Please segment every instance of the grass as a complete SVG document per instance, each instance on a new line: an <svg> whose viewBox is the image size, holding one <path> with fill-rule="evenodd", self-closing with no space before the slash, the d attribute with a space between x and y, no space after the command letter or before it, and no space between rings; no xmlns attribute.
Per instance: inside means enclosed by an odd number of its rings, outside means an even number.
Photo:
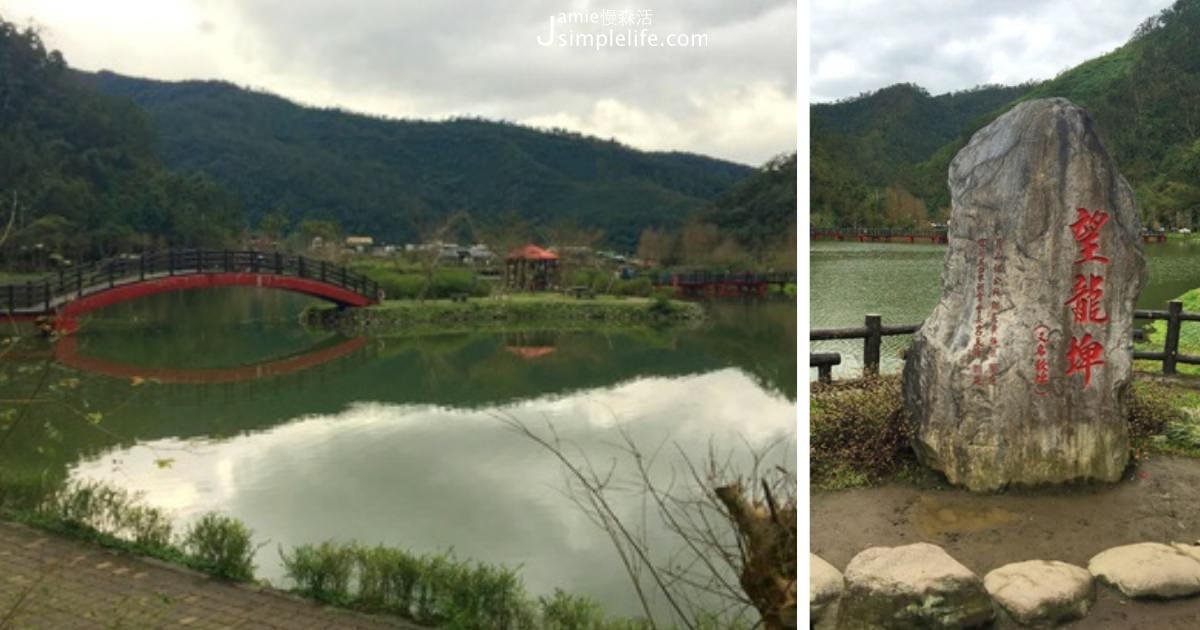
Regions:
<svg viewBox="0 0 1200 630"><path fill-rule="evenodd" d="M1179 336L1179 353L1189 355L1200 355L1200 323L1188 322L1181 322ZM1166 321L1156 320L1149 329L1145 342L1139 345L1139 349L1147 349L1155 351L1163 351L1166 337ZM1183 303L1183 311L1188 312L1200 311L1200 289L1193 289L1176 298ZM1161 371L1161 362L1155 361L1139 361L1134 365L1138 369L1155 372ZM1177 364L1177 371L1182 374L1200 375L1200 366L1183 364Z"/></svg>
<svg viewBox="0 0 1200 630"><path fill-rule="evenodd" d="M250 533L239 521L213 513L206 514L182 537L177 537L166 512L141 504L140 497L103 484L91 482L75 482L56 488L40 477L24 477L0 474L0 516L69 536L94 542L103 546L180 564L232 581L248 581L252 579Z"/></svg>
<svg viewBox="0 0 1200 630"><path fill-rule="evenodd" d="M595 601L556 589L552 595L534 598L526 592L518 572L507 567L461 561L450 553L419 555L399 548L327 541L280 550L287 578L294 584L294 592L327 604L374 613L389 614L453 630L645 630L653 626L642 620L607 616ZM181 536L175 534L167 513L142 504L138 496L99 483L73 482L57 488L42 477L16 475L0 471L0 516L47 530L127 552L179 564L231 581L254 581L252 532L239 520L213 513L203 515ZM713 615L713 622L704 626L705 630L723 628Z"/></svg>
<svg viewBox="0 0 1200 630"><path fill-rule="evenodd" d="M811 415L810 462L811 485L814 490L833 490L874 485L897 480L923 487L943 485L944 481L939 474L919 464L908 444L913 428L904 408L899 375L889 375L869 381L847 382L826 385L814 384L810 400ZM1200 390L1177 383L1134 380L1128 411L1131 457L1134 464L1150 454L1159 453L1200 457Z"/></svg>
<svg viewBox="0 0 1200 630"><path fill-rule="evenodd" d="M333 328L355 334L405 334L415 330L431 332L447 329L508 329L514 327L533 327L545 330L615 326L660 325L700 321L705 314L698 304L667 299L661 296L650 298L599 296L593 299L579 299L559 294L517 294L501 299L477 299L458 302L447 300L416 301L410 300L389 300L377 306L339 311L331 307L319 306L310 308L304 315L305 323L315 327Z"/></svg>

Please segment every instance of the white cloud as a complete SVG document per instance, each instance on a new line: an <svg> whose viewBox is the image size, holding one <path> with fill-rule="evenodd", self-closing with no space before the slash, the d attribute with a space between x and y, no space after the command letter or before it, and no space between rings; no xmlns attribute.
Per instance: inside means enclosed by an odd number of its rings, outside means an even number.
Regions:
<svg viewBox="0 0 1200 630"><path fill-rule="evenodd" d="M662 0L653 4L651 30L664 37L670 33L707 34L709 46L698 48L637 48L597 50L541 47L536 42L550 15L566 9L560 1L524 0L502 3L359 0L348 4L317 0L117 0L101 3L84 0L0 0L0 14L15 22L32 18L46 27L46 39L76 67L164 79L219 79L271 91L304 103L396 117L442 118L463 113L517 121L545 121L619 140L640 148L694 151L754 164L796 146L796 5L790 0L729 3L718 0ZM570 9L619 9L625 5L598 1L574 3ZM732 118L739 127L726 128Z"/></svg>
<svg viewBox="0 0 1200 630"><path fill-rule="evenodd" d="M1016 0L1008 3L988 0L887 2L883 0L847 0L814 3L811 12L812 56L810 100L819 102L848 97L901 82L915 83L935 94L969 88L983 83L1012 83L1047 79L1068 68L1112 50L1126 42L1139 23L1171 4L1172 0L1145 0L1116 3L1105 0Z"/></svg>

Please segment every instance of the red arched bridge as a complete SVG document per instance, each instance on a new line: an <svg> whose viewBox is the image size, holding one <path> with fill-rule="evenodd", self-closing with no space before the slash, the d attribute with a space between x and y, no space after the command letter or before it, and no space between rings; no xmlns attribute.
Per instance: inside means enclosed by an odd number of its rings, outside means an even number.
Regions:
<svg viewBox="0 0 1200 630"><path fill-rule="evenodd" d="M72 330L78 316L120 302L158 293L187 289L240 286L267 287L307 294L342 306L359 307L376 303L382 298L378 284L363 275L329 262L278 253L247 251L189 249L121 256L58 271L38 279L0 286L0 315L19 320L34 320L47 316L58 330Z"/></svg>

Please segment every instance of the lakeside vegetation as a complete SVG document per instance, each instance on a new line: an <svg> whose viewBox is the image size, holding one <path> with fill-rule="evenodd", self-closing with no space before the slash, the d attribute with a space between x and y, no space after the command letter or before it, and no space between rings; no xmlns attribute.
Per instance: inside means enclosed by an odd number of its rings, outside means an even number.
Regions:
<svg viewBox="0 0 1200 630"><path fill-rule="evenodd" d="M966 144L972 134L1019 103L1032 98L1065 97L1090 112L1107 147L1133 188L1143 223L1150 228L1200 226L1200 188L1194 176L1200 169L1200 111L1192 105L1200 100L1200 42L1200 0L1179 0L1137 27L1129 41L1117 49L1065 71L1050 80L1013 86L987 86L934 97L917 85L899 84L837 103L812 105L812 167L810 197L813 226L918 227L948 220L950 200L945 177L952 157Z"/></svg>
<svg viewBox="0 0 1200 630"><path fill-rule="evenodd" d="M559 590L536 598L526 592L516 569L461 561L449 553L418 555L404 549L327 541L279 550L293 592L327 604L369 612L395 615L427 625L462 630L489 628L499 630L637 630L654 627L643 620L610 617L594 601ZM175 532L167 512L143 504L139 498L122 490L97 483L73 483L52 489L40 478L0 475L0 517L113 549L177 564L232 582L255 581L253 559L256 548L252 531L237 519L215 513L204 514L182 534Z"/></svg>
<svg viewBox="0 0 1200 630"><path fill-rule="evenodd" d="M337 330L346 334L387 335L391 333L411 334L415 331L434 332L450 329L495 330L530 329L553 330L565 328L680 324L704 319L704 311L698 304L660 297L650 298L606 296L584 299L558 294L516 294L499 298L455 300L389 300L375 306L356 309L339 309L324 305L312 307L301 316L306 325Z"/></svg>
<svg viewBox="0 0 1200 630"><path fill-rule="evenodd" d="M909 445L914 429L904 408L900 375L888 375L873 379L812 385L810 396L810 476L813 489L825 491L882 484L897 480L932 486L945 484L941 475L920 465ZM1135 380L1131 388L1128 420L1131 439L1131 465L1154 453L1174 454L1200 458L1200 390L1170 382Z"/></svg>

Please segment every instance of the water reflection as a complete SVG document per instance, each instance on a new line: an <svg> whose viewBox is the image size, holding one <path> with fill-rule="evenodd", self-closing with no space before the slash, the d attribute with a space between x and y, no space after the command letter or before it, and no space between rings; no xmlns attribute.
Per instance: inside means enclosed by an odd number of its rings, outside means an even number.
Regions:
<svg viewBox="0 0 1200 630"><path fill-rule="evenodd" d="M560 333L532 331L351 340L305 330L295 323L307 300L286 294L243 290L169 294L119 306L128 312L101 311L63 348L34 337L0 360L0 397L12 401L36 395L0 452L4 467L65 478L102 479L145 494L149 502L173 510L180 522L214 508L244 519L268 545L258 552L261 575L279 577L278 546L333 539L404 545L420 552L453 548L459 556L519 566L532 593L560 587L591 595L618 611L635 612L634 597L605 537L565 496L561 467L545 451L505 427L499 416L553 428L596 461L612 460L619 426L650 448L674 441L691 457L702 458L711 443L738 452L743 439L756 447L783 439L779 463L792 462L795 431L795 306L786 303L721 305L701 330L647 329ZM631 496L621 508L630 514L642 504ZM655 474L667 476L672 462L664 457ZM664 545L666 534L650 531Z"/></svg>
<svg viewBox="0 0 1200 630"><path fill-rule="evenodd" d="M813 242L810 255L810 312L812 328L861 327L866 313L881 314L885 325L920 323L931 313L941 294L941 272L947 247L939 245L831 242ZM1147 261L1148 281L1138 300L1137 308L1162 309L1167 301L1200 286L1200 239L1173 239L1163 243L1144 244L1144 252ZM849 378L861 374L862 340L809 342L812 352L840 352L843 363L834 369L834 378ZM885 337L881 360L883 371L897 372L902 366L901 352L910 342L910 336ZM810 380L816 380L816 368L810 368Z"/></svg>
<svg viewBox="0 0 1200 630"><path fill-rule="evenodd" d="M232 513L272 539L257 557L263 576L279 576L277 546L333 538L409 546L420 552L451 548L464 557L523 566L523 574L532 592L546 592L566 584L634 612L627 581L606 539L563 494L563 471L551 455L505 427L496 416L509 416L536 427L551 424L561 437L601 461L617 457L618 424L646 448L676 441L685 453L704 454L710 441L731 446L744 439L756 447L794 434L793 404L757 389L743 373L729 369L698 376L641 380L618 386L464 412L439 406L359 403L337 414L312 415L263 431L220 440L202 439L186 442L172 437L108 451L72 466L73 477L108 480L144 492L151 503L171 507L182 520L213 508ZM641 503L630 494L620 509L632 519ZM667 458L659 469L659 482L668 482ZM778 461L789 462L795 451L778 452ZM167 457L173 461L165 471L157 464ZM619 475L628 477L633 471L621 467Z"/></svg>

